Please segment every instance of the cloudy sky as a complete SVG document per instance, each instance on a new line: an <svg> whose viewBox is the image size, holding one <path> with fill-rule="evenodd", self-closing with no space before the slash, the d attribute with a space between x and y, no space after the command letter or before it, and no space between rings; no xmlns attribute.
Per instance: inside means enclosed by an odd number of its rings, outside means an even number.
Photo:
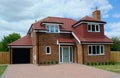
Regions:
<svg viewBox="0 0 120 78"><path fill-rule="evenodd" d="M109 37L116 36L120 37L120 7L119 9L120 4L120 0L0 0L0 41L3 37L4 36L14 32L21 34L22 36L26 35L27 32L31 25L31 24L35 22L35 20L39 20L42 18L49 16L65 17L70 18L77 20L78 20L84 16L89 15L87 16L91 16L93 11L95 10L96 6L101 10L102 16L102 20L106 21L107 23L105 26L105 34Z"/></svg>

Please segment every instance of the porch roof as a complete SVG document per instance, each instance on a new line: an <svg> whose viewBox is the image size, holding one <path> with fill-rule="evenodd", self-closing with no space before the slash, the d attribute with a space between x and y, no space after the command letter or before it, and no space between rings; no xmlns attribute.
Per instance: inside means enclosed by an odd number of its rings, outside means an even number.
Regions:
<svg viewBox="0 0 120 78"><path fill-rule="evenodd" d="M75 43L76 42L75 39L65 38L59 38L58 41L60 43Z"/></svg>

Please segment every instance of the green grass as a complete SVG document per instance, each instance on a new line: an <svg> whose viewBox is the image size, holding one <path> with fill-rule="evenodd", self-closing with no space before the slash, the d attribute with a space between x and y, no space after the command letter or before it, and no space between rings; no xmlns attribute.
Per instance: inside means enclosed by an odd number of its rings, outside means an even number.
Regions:
<svg viewBox="0 0 120 78"><path fill-rule="evenodd" d="M104 70L111 71L116 73L120 73L120 63L115 63L115 65L94 65L94 67L99 68Z"/></svg>
<svg viewBox="0 0 120 78"><path fill-rule="evenodd" d="M7 67L7 65L0 65L0 77L1 77Z"/></svg>

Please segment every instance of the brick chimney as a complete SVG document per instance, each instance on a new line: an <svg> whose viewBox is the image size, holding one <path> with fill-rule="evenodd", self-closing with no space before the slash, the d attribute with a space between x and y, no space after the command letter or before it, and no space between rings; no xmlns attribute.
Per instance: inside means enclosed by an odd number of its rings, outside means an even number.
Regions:
<svg viewBox="0 0 120 78"><path fill-rule="evenodd" d="M96 9L93 13L93 18L99 20L101 20L101 15L100 10L98 10L97 6Z"/></svg>

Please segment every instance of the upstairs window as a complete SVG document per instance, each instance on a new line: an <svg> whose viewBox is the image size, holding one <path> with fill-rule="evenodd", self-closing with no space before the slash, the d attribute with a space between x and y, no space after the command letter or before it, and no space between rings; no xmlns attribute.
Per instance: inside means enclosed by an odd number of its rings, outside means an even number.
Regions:
<svg viewBox="0 0 120 78"><path fill-rule="evenodd" d="M98 24L88 24L88 32L100 32L100 25Z"/></svg>
<svg viewBox="0 0 120 78"><path fill-rule="evenodd" d="M59 25L46 25L46 28L47 32L52 33L58 33L59 31Z"/></svg>

